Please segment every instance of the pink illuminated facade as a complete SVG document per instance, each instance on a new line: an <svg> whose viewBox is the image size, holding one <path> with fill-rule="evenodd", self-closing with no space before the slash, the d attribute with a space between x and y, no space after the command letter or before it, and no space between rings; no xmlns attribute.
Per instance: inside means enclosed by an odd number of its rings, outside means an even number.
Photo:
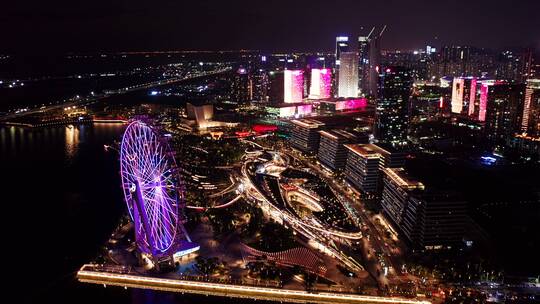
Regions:
<svg viewBox="0 0 540 304"><path fill-rule="evenodd" d="M349 99L341 101L337 101L336 106L336 111L351 110L359 109L365 107L367 104L367 99L365 98L360 98L356 99Z"/></svg>
<svg viewBox="0 0 540 304"><path fill-rule="evenodd" d="M451 105L451 109L452 113L461 114L472 116L475 116L477 106L475 104L476 100L477 88L477 79L474 77L455 77L453 81L452 94Z"/></svg>
<svg viewBox="0 0 540 304"><path fill-rule="evenodd" d="M489 90L490 86L506 84L506 82L505 81L497 80L483 80L477 83L481 86L480 89L480 98L479 103L478 120L482 122L486 121L486 114L488 102L489 94Z"/></svg>
<svg viewBox="0 0 540 304"><path fill-rule="evenodd" d="M484 82L481 86L480 99L480 101L479 108L480 106L478 120L482 122L485 121L486 117L487 101L488 100L489 84Z"/></svg>
<svg viewBox="0 0 540 304"><path fill-rule="evenodd" d="M329 112L356 110L365 108L367 105L367 98L352 98L350 99L324 100L320 100L320 108L322 111Z"/></svg>
<svg viewBox="0 0 540 304"><path fill-rule="evenodd" d="M298 103L302 102L303 98L303 92L304 76L302 70L284 70L284 103Z"/></svg>
<svg viewBox="0 0 540 304"><path fill-rule="evenodd" d="M301 105L297 106L297 115L299 116L303 116L308 115L312 113L312 105L310 104L304 104L306 105Z"/></svg>
<svg viewBox="0 0 540 304"><path fill-rule="evenodd" d="M461 113L463 108L463 102L464 84L465 82L463 78L454 78L452 92L451 109L452 113Z"/></svg>
<svg viewBox="0 0 540 304"><path fill-rule="evenodd" d="M477 90L477 80L476 78L472 78L471 81L470 89L469 106L468 115L470 116L474 116L475 110L475 106Z"/></svg>
<svg viewBox="0 0 540 304"><path fill-rule="evenodd" d="M267 110L271 117L281 118L285 118L302 117L307 116L311 114L313 110L312 104L292 104L290 105L284 104L281 105L268 107Z"/></svg>
<svg viewBox="0 0 540 304"><path fill-rule="evenodd" d="M311 69L311 81L309 99L319 99L330 98L331 90L331 69Z"/></svg>
<svg viewBox="0 0 540 304"><path fill-rule="evenodd" d="M522 124L522 132L533 134L538 133L538 123L540 120L540 115L538 115L540 112L540 104L538 100L540 93L540 79L529 79L526 86Z"/></svg>

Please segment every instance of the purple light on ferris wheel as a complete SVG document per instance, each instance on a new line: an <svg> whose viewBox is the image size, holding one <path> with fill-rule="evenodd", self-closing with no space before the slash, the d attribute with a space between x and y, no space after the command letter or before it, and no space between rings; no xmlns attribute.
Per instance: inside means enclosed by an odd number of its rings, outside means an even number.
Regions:
<svg viewBox="0 0 540 304"><path fill-rule="evenodd" d="M126 203L130 214L135 225L136 240L141 251L157 256L168 255L177 249L175 243L182 233L180 215L185 196L177 174L177 167L174 159L171 155L167 142L161 137L148 125L141 121L133 121L128 126L123 136L120 153L122 184Z"/></svg>

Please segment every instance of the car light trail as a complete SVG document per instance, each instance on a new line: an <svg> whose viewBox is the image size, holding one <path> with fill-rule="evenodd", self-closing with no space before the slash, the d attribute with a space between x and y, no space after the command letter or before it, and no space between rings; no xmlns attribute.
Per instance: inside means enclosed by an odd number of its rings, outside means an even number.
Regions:
<svg viewBox="0 0 540 304"><path fill-rule="evenodd" d="M82 267L77 274L78 279L82 282L129 287L201 294L207 294L232 297L276 300L285 302L308 303L391 303L414 304L430 304L432 302L399 298L385 297L365 296L350 294L343 294L323 292L319 293L294 290L289 290L272 288L202 282L149 277L135 275L93 271L87 268L93 268L93 265L87 264Z"/></svg>

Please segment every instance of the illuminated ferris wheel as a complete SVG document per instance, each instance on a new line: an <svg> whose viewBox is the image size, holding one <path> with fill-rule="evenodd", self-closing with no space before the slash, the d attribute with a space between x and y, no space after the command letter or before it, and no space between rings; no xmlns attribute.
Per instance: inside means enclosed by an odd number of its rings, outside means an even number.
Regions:
<svg viewBox="0 0 540 304"><path fill-rule="evenodd" d="M120 151L122 185L126 203L135 227L136 242L142 252L158 257L171 255L176 249L178 240L184 237L188 238L183 229L181 215L185 200L185 193L180 180L176 163L166 140L153 128L143 121L135 120L129 124L123 136Z"/></svg>

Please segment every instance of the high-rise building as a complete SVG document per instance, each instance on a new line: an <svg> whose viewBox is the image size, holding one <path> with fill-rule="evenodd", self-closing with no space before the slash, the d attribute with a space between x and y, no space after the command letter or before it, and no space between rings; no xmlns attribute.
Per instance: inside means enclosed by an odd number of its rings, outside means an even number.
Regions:
<svg viewBox="0 0 540 304"><path fill-rule="evenodd" d="M355 52L341 52L338 82L338 97L358 97L358 54Z"/></svg>
<svg viewBox="0 0 540 304"><path fill-rule="evenodd" d="M347 181L355 188L365 193L372 194L377 194L381 187L381 169L388 167L400 167L404 165L405 158L405 154L388 146L382 146L371 144L348 144L344 146L348 149L347 159L344 173Z"/></svg>
<svg viewBox="0 0 540 304"><path fill-rule="evenodd" d="M451 107L452 112L457 114L461 114L478 117L479 105L476 100L477 92L477 79L474 77L454 77L453 82L452 92Z"/></svg>
<svg viewBox="0 0 540 304"><path fill-rule="evenodd" d="M339 66L340 64L341 53L344 52L348 52L352 49L350 49L349 38L346 36L340 36L336 37L336 50L335 52L336 66Z"/></svg>
<svg viewBox="0 0 540 304"><path fill-rule="evenodd" d="M358 39L358 87L362 95L366 95L369 91L368 79L369 79L369 36L359 36Z"/></svg>
<svg viewBox="0 0 540 304"><path fill-rule="evenodd" d="M246 68L241 67L235 71L232 78L231 89L231 101L239 104L248 102L252 100L253 94L253 82Z"/></svg>
<svg viewBox="0 0 540 304"><path fill-rule="evenodd" d="M266 92L267 93L266 100L269 103L274 105L283 103L284 93L284 71L270 71L267 75L267 80L268 86Z"/></svg>
<svg viewBox="0 0 540 304"><path fill-rule="evenodd" d="M376 97L379 92L378 88L379 82L379 74L382 69L381 50L381 42L382 36L386 28L386 26L381 30L376 36L372 37L370 32L369 47L369 65L368 77L367 81L368 91L363 94Z"/></svg>
<svg viewBox="0 0 540 304"><path fill-rule="evenodd" d="M394 51L385 51L382 60L382 67L391 66L399 66L404 67L409 69L416 80L421 80L428 81L432 80L428 75L428 64L430 60L431 56L427 54L425 50L419 49L421 50L403 51L398 50Z"/></svg>
<svg viewBox="0 0 540 304"><path fill-rule="evenodd" d="M252 72L252 100L258 101L260 102L267 101L269 82L268 73L261 69Z"/></svg>
<svg viewBox="0 0 540 304"><path fill-rule="evenodd" d="M344 169L347 158L347 150L344 145L346 144L361 143L368 143L368 138L366 134L351 133L344 130L337 130L319 131L320 136L320 140L318 152L318 159L324 166L334 171L339 171Z"/></svg>
<svg viewBox="0 0 540 304"><path fill-rule="evenodd" d="M524 108L522 124L522 132L526 133L532 137L540 137L540 79L529 79L526 86L525 93Z"/></svg>
<svg viewBox="0 0 540 304"><path fill-rule="evenodd" d="M529 49L523 52L519 52L505 51L501 53L497 59L496 70L496 75L499 79L503 79L512 80L516 82L525 82L526 79L534 77L533 74L533 60L532 51L533 50Z"/></svg>
<svg viewBox="0 0 540 304"><path fill-rule="evenodd" d="M480 49L467 46L444 46L439 53L433 56L433 61L429 63L428 72L428 76L431 77L439 78L447 76L453 76L457 77L462 76L474 76L478 77L484 74L494 75L496 69L493 56L490 52L483 49Z"/></svg>
<svg viewBox="0 0 540 304"><path fill-rule="evenodd" d="M332 79L331 70L326 68L322 69L317 69L315 68L311 70L311 79L309 99L323 99L331 97L331 87Z"/></svg>
<svg viewBox="0 0 540 304"><path fill-rule="evenodd" d="M487 81L482 81L479 83L480 87L479 109L478 117L478 121L483 122L486 120L487 101L489 92L489 86L497 84L496 83L496 81L492 80L485 80Z"/></svg>
<svg viewBox="0 0 540 304"><path fill-rule="evenodd" d="M487 86L486 96L484 98L486 103L485 134L489 140L496 144L504 143L508 138L513 137L516 133L521 133L525 96L525 86L520 84L497 84Z"/></svg>
<svg viewBox="0 0 540 304"><path fill-rule="evenodd" d="M303 101L304 87L304 74L302 70L284 70L284 103L299 103Z"/></svg>
<svg viewBox="0 0 540 304"><path fill-rule="evenodd" d="M323 127L324 127L324 123L316 120L310 119L300 119L291 121L292 127L290 140L291 146L300 150L305 153L309 153L309 154L317 152L319 145L320 135L318 131Z"/></svg>
<svg viewBox="0 0 540 304"><path fill-rule="evenodd" d="M384 168L384 186L381 205L385 215L403 234L415 247L426 249L440 249L455 246L462 242L467 220L467 204L455 194L450 192L437 190L418 181L408 175L403 168Z"/></svg>
<svg viewBox="0 0 540 304"><path fill-rule="evenodd" d="M400 67L387 67L382 71L380 81L379 95L377 99L376 118L374 129L374 134L376 139L381 142L386 142L396 146L406 144L407 140L408 114L408 104L414 80L408 69Z"/></svg>

